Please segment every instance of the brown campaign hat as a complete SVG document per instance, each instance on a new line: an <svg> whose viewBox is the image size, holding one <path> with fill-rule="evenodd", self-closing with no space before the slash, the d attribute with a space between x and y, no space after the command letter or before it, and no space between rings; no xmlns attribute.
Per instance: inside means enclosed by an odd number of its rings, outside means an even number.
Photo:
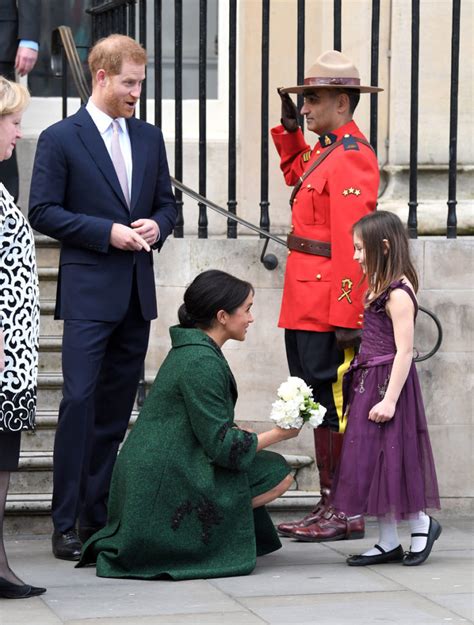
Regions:
<svg viewBox="0 0 474 625"><path fill-rule="evenodd" d="M351 60L346 56L340 52L335 50L329 50L320 55L315 62L306 73L303 85L299 85L292 87L287 87L280 90L283 93L295 93L300 94L316 88L343 88L345 87L359 91L361 93L373 93L383 91L382 88L375 86L365 86L360 84L360 77L359 72Z"/></svg>

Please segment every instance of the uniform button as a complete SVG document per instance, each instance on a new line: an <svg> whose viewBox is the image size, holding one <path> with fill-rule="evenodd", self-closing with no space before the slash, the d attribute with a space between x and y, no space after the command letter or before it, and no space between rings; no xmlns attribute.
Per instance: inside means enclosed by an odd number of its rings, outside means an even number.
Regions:
<svg viewBox="0 0 474 625"><path fill-rule="evenodd" d="M357 324L361 326L362 325L362 321L358 321Z"/></svg>
<svg viewBox="0 0 474 625"><path fill-rule="evenodd" d="M363 319L361 318L363 318L363 314L359 314L359 318Z"/></svg>
<svg viewBox="0 0 474 625"><path fill-rule="evenodd" d="M344 137L345 138L347 138L351 136L349 134L345 134Z"/></svg>
<svg viewBox="0 0 474 625"><path fill-rule="evenodd" d="M288 253L288 257L291 253L291 250L288 250L287 255Z"/></svg>
<svg viewBox="0 0 474 625"><path fill-rule="evenodd" d="M317 154L319 155L321 152L320 150L317 150L316 153Z"/></svg>
<svg viewBox="0 0 474 625"><path fill-rule="evenodd" d="M293 201L293 203L297 203L297 199L295 198Z"/></svg>
<svg viewBox="0 0 474 625"><path fill-rule="evenodd" d="M311 184L307 184L307 188L311 188Z"/></svg>
<svg viewBox="0 0 474 625"><path fill-rule="evenodd" d="M319 272L316 276L317 281L318 280L321 280L322 277L320 273Z"/></svg>

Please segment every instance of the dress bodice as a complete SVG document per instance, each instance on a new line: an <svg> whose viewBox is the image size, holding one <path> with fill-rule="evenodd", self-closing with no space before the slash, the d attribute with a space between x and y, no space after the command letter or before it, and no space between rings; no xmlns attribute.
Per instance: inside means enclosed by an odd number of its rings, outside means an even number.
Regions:
<svg viewBox="0 0 474 625"><path fill-rule="evenodd" d="M409 294L415 306L415 317L418 310L417 302L413 292L410 287L401 280L397 280L392 283L386 291L370 302L365 311L364 318L364 327L361 346L359 354L359 359L364 359L382 355L395 353L396 349L392 322L386 311L386 305L391 292L395 289L400 288Z"/></svg>

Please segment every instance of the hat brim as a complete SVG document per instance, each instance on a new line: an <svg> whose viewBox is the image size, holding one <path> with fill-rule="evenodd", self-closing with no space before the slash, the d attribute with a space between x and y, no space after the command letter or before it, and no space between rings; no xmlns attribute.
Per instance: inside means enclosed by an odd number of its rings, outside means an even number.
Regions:
<svg viewBox="0 0 474 625"><path fill-rule="evenodd" d="M298 85L293 87L281 88L280 91L282 93L289 93L302 94L308 91L313 91L317 89L341 89L353 91L357 91L362 94L363 93L375 93L383 91L383 88L372 86L362 86L358 85L356 86L352 85L348 86L340 85Z"/></svg>

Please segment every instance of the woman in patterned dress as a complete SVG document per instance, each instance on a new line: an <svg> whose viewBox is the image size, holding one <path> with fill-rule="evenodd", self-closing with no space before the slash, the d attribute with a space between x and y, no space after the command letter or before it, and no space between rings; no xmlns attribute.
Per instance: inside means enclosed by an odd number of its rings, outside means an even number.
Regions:
<svg viewBox="0 0 474 625"><path fill-rule="evenodd" d="M18 469L21 431L33 429L36 409L36 389L39 325L39 295L33 234L26 219L15 205L12 197L0 181L0 378L1 382L0 393L0 598L27 598L44 593L46 589L24 584L9 567L3 540L3 524L10 472ZM20 125L22 115L30 96L24 87L0 77L0 161L10 158L16 142L21 136Z"/></svg>

